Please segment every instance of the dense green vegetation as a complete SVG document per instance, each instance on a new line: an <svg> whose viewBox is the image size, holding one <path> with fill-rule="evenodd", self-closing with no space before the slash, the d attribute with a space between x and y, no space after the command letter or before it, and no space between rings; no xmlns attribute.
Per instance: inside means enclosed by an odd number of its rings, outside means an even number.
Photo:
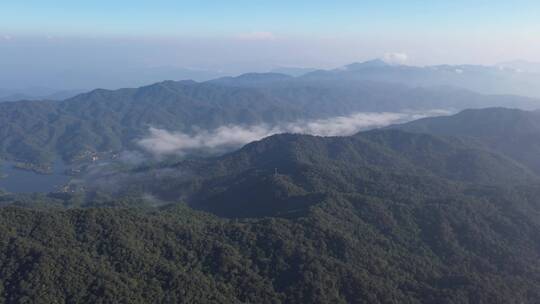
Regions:
<svg viewBox="0 0 540 304"><path fill-rule="evenodd" d="M470 184L489 185L519 185L538 182L538 176L522 164L488 149L482 145L466 140L403 132L398 130L377 130L364 132L348 137L322 137L286 134L273 136L247 145L238 151L216 158L183 161L171 167L142 168L127 176L123 173L117 175L105 174L99 184L114 185L111 189L119 195L148 194L167 201L183 200L192 206L227 216L251 216L276 215L301 210L319 200L321 194L334 192L357 193L395 199L409 199L419 193L443 193L459 191ZM163 174L173 169L177 174Z"/></svg>
<svg viewBox="0 0 540 304"><path fill-rule="evenodd" d="M475 198L445 195L434 201L420 196L408 201L398 201L355 194L331 194L301 217L286 219L273 218L244 220L230 220L220 219L179 206L155 211L116 208L52 211L4 207L0 213L0 251L1 259L0 284L4 302L34 303L69 302L104 303L117 302L142 303L153 302L184 303L306 303L421 303L534 303L540 295L538 203L487 191Z"/></svg>
<svg viewBox="0 0 540 304"><path fill-rule="evenodd" d="M261 123L274 124L302 119L322 118L348 114L359 111L387 111L449 109L460 109L472 107L501 106L534 107L539 101L527 98L508 96L485 96L462 90L446 88L410 88L398 85L360 81L341 81L340 78L322 81L263 74L249 74L238 78L217 80L204 83L185 81L178 82L168 81L136 89L96 90L62 101L31 101L0 103L0 157L18 160L39 165L49 164L56 158L62 158L70 163L89 159L97 153L103 158L125 149L138 149L135 141L147 135L149 126L175 131L192 132L194 128L210 129L229 124L247 125Z"/></svg>
<svg viewBox="0 0 540 304"><path fill-rule="evenodd" d="M392 126L407 131L427 133L436 135L453 136L474 140L481 143L490 149L515 160L523 164L537 173L540 173L540 130L540 111L524 111L516 109L491 108L479 110L466 110L455 115L433 119L429 118L417 120L403 125Z"/></svg>
<svg viewBox="0 0 540 304"><path fill-rule="evenodd" d="M144 303L153 302L176 303L536 303L540 296L540 183L534 167L473 133L440 135L386 129L362 132L350 137L321 137L286 134L273 136L250 144L235 152L214 158L186 160L175 164L139 168L129 173L108 174L96 179L111 187L72 194L65 193L26 195L0 194L0 274L0 303ZM458 125L475 124L462 116L477 120L483 115L497 115L484 130L509 130L498 124L520 125L514 131L532 130L535 120L527 121L534 114L496 108L475 112L465 112L452 117L420 121L421 126L462 117Z"/></svg>

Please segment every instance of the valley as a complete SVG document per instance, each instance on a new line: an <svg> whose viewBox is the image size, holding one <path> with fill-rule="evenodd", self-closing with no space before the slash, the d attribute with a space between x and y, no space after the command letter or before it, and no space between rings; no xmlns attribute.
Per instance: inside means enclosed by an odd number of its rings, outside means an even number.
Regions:
<svg viewBox="0 0 540 304"><path fill-rule="evenodd" d="M295 77L247 74L236 78L225 78L202 83L169 81L134 89L96 90L62 101L24 101L0 103L0 156L19 161L3 161L0 182L0 290L8 303L25 296L37 303L70 302L159 302L362 303L533 303L540 295L540 238L540 166L536 156L540 150L540 120L535 99L508 95L484 95L454 88L414 88L397 84L356 81L322 83Z"/></svg>
<svg viewBox="0 0 540 304"><path fill-rule="evenodd" d="M240 1L123 1L28 0L0 2L0 304L305 304L540 304L540 38L539 1L395 1Z"/></svg>

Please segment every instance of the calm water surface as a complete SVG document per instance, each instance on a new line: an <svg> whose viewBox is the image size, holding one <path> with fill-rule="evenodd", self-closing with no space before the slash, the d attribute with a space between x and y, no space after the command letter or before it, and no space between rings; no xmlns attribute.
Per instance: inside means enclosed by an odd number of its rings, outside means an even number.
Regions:
<svg viewBox="0 0 540 304"><path fill-rule="evenodd" d="M59 160L54 163L53 172L52 174L39 174L32 171L18 169L14 167L14 163L9 161L1 160L0 167L0 189L10 192L17 193L49 192L56 191L60 187L68 182L70 178L65 172L66 166L63 162Z"/></svg>

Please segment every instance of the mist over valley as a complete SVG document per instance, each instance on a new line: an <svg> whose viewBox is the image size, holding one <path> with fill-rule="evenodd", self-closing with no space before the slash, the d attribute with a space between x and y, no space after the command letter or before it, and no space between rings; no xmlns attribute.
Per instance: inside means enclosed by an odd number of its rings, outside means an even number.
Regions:
<svg viewBox="0 0 540 304"><path fill-rule="evenodd" d="M0 303L262 303L267 304L334 303L523 304L540 302L540 48L537 1L303 1L208 1L51 1L30 0L0 2Z"/></svg>

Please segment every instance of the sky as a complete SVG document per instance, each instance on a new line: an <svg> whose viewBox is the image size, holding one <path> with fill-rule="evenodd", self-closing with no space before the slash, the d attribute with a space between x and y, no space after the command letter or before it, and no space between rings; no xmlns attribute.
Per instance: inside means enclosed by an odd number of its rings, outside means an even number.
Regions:
<svg viewBox="0 0 540 304"><path fill-rule="evenodd" d="M452 64L472 63L488 65L517 59L540 62L540 2L520 0L507 1L495 0L407 0L357 1L207 0L190 1L148 0L107 0L80 1L74 0L0 0L0 87L47 86L68 89L94 87L137 85L161 77L179 77L186 75L199 80L227 74L236 74L249 71L266 71L278 67L304 67L331 68L354 62L398 54L404 63L413 65Z"/></svg>

